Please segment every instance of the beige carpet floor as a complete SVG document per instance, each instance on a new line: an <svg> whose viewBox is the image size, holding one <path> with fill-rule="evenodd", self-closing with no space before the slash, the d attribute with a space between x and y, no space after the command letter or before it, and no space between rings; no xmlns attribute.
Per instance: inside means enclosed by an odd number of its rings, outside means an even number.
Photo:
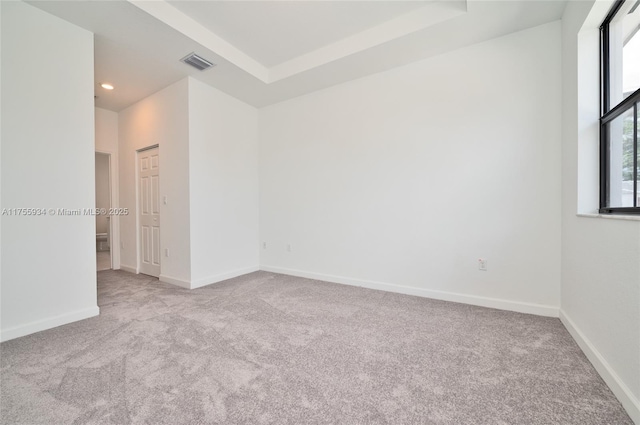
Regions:
<svg viewBox="0 0 640 425"><path fill-rule="evenodd" d="M501 424L631 425L631 420L558 320L260 272L191 291L164 284L145 276L110 270L98 273L100 316L0 344L0 420L2 424Z"/></svg>

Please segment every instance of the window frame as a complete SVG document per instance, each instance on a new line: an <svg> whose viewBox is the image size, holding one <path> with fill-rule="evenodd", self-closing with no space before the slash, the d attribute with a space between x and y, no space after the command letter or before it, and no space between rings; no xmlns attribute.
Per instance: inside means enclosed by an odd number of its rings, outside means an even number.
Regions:
<svg viewBox="0 0 640 425"><path fill-rule="evenodd" d="M640 214L638 178L638 150L639 146L638 135L638 112L640 100L640 89L638 89L614 107L610 108L610 38L609 25L622 7L626 0L616 0L600 27L600 44L601 86L600 95L601 99L600 136L600 183L599 214ZM608 207L609 195L609 153L610 139L607 124L623 114L633 109L634 117L633 139L634 157L633 175L634 195L634 207Z"/></svg>

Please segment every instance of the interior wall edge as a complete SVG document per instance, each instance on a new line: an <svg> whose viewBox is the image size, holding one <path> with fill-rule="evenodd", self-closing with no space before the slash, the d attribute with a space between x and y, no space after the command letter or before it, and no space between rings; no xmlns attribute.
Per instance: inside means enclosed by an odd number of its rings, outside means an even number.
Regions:
<svg viewBox="0 0 640 425"><path fill-rule="evenodd" d="M120 264L120 270L136 274L138 274L138 271L136 267L128 265L122 264Z"/></svg>
<svg viewBox="0 0 640 425"><path fill-rule="evenodd" d="M187 289L195 289L214 284L261 270L259 266L252 266L244 268L237 269L203 278L195 279L190 281L169 276L165 274L160 274L159 281Z"/></svg>
<svg viewBox="0 0 640 425"><path fill-rule="evenodd" d="M60 326L68 324L85 319L91 318L99 315L100 311L99 306L88 308L40 320L0 331L0 342L4 342L13 339L54 328Z"/></svg>
<svg viewBox="0 0 640 425"><path fill-rule="evenodd" d="M254 272L259 271L260 267L256 265L244 268L232 270L203 278L196 279L191 281L191 289L194 289L214 284L230 279Z"/></svg>
<svg viewBox="0 0 640 425"><path fill-rule="evenodd" d="M640 401L633 394L591 341L585 335L563 309L560 309L560 319L563 324L585 355L608 386L621 403L624 408L631 418L636 424L640 424Z"/></svg>
<svg viewBox="0 0 640 425"><path fill-rule="evenodd" d="M182 279L166 275L167 274L160 274L159 278L159 281L165 283L187 289L191 289L191 282L187 280Z"/></svg>

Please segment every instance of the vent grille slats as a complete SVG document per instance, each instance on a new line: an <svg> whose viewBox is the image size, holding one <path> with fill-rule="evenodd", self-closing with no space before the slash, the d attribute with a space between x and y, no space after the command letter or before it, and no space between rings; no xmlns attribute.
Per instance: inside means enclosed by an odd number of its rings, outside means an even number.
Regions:
<svg viewBox="0 0 640 425"><path fill-rule="evenodd" d="M194 67L195 68L201 71L205 70L214 66L215 64L199 56L194 53L191 53L180 60L183 62Z"/></svg>

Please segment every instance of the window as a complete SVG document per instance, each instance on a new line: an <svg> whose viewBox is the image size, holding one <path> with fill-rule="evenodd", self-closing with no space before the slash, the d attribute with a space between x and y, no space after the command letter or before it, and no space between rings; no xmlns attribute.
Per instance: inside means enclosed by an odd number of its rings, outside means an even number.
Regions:
<svg viewBox="0 0 640 425"><path fill-rule="evenodd" d="M639 146L640 130L639 126L640 110L640 0L617 0L601 26L601 77L602 81L601 96L600 141L600 213L640 214L640 151Z"/></svg>

